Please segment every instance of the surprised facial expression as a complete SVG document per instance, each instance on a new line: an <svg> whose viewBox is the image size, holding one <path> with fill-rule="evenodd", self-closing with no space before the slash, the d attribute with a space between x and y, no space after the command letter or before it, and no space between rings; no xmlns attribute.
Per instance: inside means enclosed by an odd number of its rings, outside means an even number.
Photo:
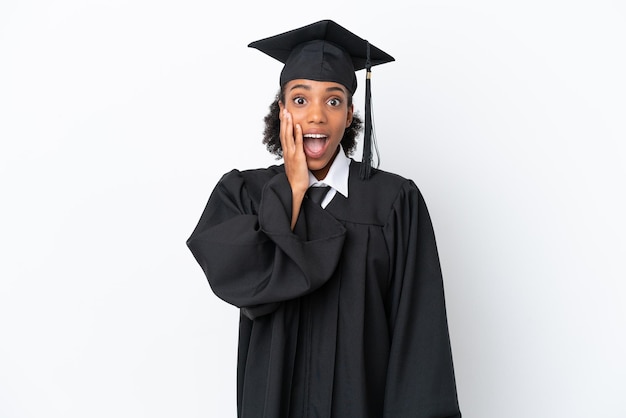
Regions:
<svg viewBox="0 0 626 418"><path fill-rule="evenodd" d="M325 82L302 79L297 79L289 82L284 86L284 103L280 103L281 111L284 107L292 115L294 128L297 123L302 127L303 141L303 148L309 170L320 180L325 177L336 155L345 130L352 123L353 105L348 106L349 93L343 85L333 82Z"/></svg>

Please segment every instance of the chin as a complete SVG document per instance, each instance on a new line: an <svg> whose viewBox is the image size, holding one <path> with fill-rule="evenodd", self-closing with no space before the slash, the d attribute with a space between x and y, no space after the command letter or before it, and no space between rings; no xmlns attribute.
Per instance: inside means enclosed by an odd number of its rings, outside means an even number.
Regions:
<svg viewBox="0 0 626 418"><path fill-rule="evenodd" d="M312 171L316 171L324 169L328 164L328 161L314 161L316 162L308 163L307 165L309 170Z"/></svg>

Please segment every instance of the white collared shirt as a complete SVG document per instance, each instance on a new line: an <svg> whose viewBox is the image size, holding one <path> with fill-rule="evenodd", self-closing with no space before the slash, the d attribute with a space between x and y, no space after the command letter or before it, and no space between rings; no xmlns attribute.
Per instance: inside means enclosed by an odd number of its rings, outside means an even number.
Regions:
<svg viewBox="0 0 626 418"><path fill-rule="evenodd" d="M331 188L324 198L321 203L322 208L325 208L332 200L337 192L348 198L348 188L349 168L351 159L346 156L340 144L339 146L340 150L332 163L330 168L325 178L321 180L317 180L315 176L309 171L309 187L313 187L330 186Z"/></svg>

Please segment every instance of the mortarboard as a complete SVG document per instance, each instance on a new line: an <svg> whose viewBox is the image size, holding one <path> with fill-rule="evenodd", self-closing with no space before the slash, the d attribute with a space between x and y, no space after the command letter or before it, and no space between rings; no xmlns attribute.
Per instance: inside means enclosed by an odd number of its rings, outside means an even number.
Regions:
<svg viewBox="0 0 626 418"><path fill-rule="evenodd" d="M285 64L280 76L280 86L294 79L307 79L319 81L330 81L343 84L353 95L357 87L356 71L366 68L365 115L365 125L361 178L369 178L371 167L372 130L371 111L371 96L370 83L372 66L394 61L393 57L331 20L323 20L306 26L250 43L248 46L259 50Z"/></svg>

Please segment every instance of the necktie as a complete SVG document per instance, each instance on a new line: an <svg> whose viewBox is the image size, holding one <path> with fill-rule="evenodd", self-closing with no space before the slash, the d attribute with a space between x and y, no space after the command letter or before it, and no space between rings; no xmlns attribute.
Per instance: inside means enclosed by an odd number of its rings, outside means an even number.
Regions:
<svg viewBox="0 0 626 418"><path fill-rule="evenodd" d="M331 186L325 186L321 187L309 187L308 191L307 192L307 196L315 203L319 205L321 205L321 203L323 199L329 190Z"/></svg>

